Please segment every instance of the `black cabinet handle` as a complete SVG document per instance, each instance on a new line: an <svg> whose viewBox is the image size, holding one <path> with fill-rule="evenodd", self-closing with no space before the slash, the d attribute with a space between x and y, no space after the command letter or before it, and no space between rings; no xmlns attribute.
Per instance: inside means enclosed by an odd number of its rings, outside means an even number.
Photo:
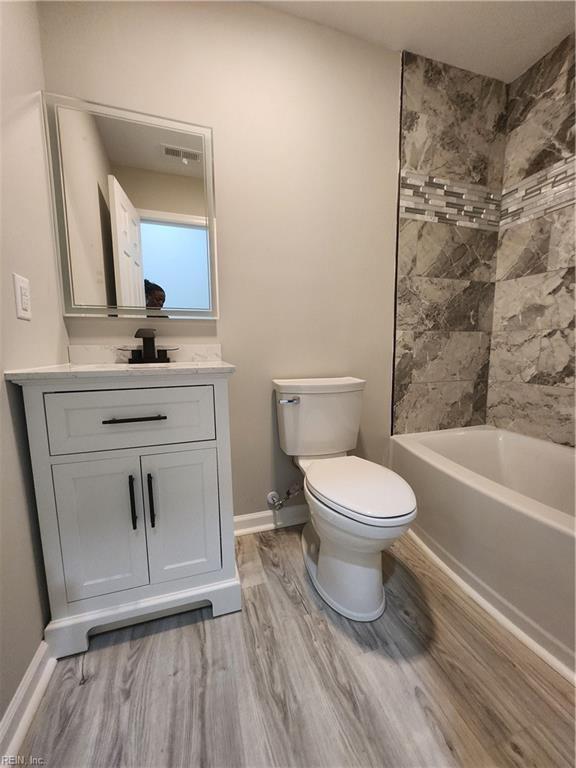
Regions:
<svg viewBox="0 0 576 768"><path fill-rule="evenodd" d="M129 490L130 500L131 514L132 526L133 530L137 530L137 519L135 499L134 486L134 476L129 474Z"/></svg>
<svg viewBox="0 0 576 768"><path fill-rule="evenodd" d="M152 528L156 527L155 526L156 519L154 503L153 484L153 479L152 474L148 473L147 476L148 493L149 499L150 523Z"/></svg>
<svg viewBox="0 0 576 768"><path fill-rule="evenodd" d="M154 416L139 417L127 418L113 418L101 421L102 425L117 424L131 423L146 422L151 422L167 420L168 417L164 415L158 415Z"/></svg>

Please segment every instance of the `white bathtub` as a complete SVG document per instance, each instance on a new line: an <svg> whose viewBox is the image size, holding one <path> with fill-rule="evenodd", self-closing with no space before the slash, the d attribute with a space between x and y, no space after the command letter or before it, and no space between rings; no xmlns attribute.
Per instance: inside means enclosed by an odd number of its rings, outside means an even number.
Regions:
<svg viewBox="0 0 576 768"><path fill-rule="evenodd" d="M574 666L574 603L575 545L574 518L575 456L574 449L487 426L393 436L391 443L391 467L410 483L416 495L419 513L413 531L444 563L462 579L492 612L567 677Z"/></svg>

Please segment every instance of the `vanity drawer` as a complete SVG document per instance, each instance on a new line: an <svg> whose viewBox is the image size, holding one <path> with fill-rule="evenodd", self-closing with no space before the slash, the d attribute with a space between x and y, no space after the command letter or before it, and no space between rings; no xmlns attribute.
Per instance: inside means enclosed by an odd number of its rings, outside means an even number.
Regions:
<svg viewBox="0 0 576 768"><path fill-rule="evenodd" d="M215 439L214 399L213 386L207 385L180 387L48 393L44 394L50 453L55 455L209 440Z"/></svg>

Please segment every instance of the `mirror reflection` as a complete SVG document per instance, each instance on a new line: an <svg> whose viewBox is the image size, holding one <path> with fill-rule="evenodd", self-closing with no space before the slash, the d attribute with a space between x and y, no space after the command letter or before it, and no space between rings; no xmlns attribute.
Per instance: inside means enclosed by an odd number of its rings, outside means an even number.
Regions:
<svg viewBox="0 0 576 768"><path fill-rule="evenodd" d="M215 276L213 246L209 129L176 130L163 124L154 124L70 104L52 103L52 112L47 100L52 155L60 171L54 178L62 187L55 191L60 244L64 266L65 294L71 313L107 308L109 314L215 316Z"/></svg>

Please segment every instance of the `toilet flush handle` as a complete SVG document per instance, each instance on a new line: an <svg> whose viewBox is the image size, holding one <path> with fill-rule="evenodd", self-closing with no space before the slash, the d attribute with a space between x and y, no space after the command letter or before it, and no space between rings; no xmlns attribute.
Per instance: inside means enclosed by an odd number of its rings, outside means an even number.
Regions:
<svg viewBox="0 0 576 768"><path fill-rule="evenodd" d="M300 398L299 396L295 396L295 397L283 399L279 399L278 402L279 405L290 405L299 404L300 402Z"/></svg>

